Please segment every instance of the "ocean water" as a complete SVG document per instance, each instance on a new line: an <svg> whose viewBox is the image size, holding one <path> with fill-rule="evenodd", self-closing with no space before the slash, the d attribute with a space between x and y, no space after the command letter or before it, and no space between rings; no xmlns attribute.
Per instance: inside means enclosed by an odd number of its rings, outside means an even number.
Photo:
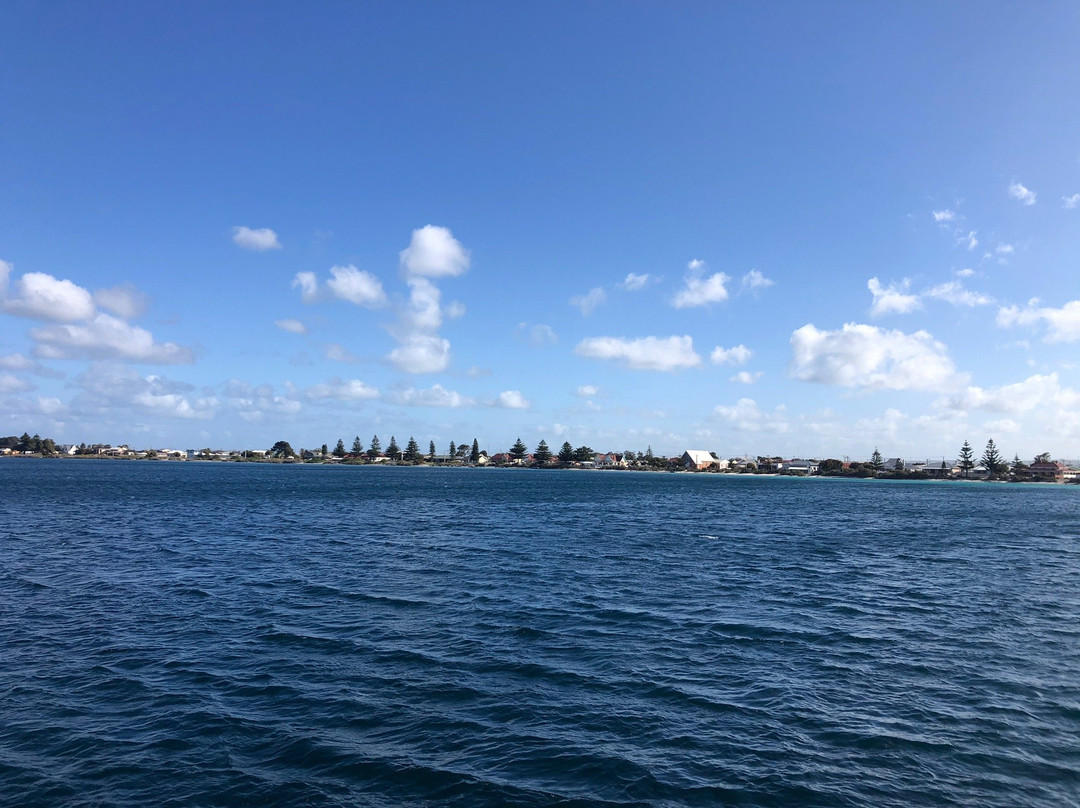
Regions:
<svg viewBox="0 0 1080 808"><path fill-rule="evenodd" d="M1080 488L558 471L364 468L74 461L0 461L0 804L15 806L430 806L1080 806Z"/></svg>

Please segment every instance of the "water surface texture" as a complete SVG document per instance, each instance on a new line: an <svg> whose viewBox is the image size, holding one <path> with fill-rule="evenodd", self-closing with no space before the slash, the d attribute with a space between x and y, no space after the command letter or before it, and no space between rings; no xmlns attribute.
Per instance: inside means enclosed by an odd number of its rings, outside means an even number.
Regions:
<svg viewBox="0 0 1080 808"><path fill-rule="evenodd" d="M40 461L0 461L0 802L6 805L609 806L1080 806L1080 488L589 472Z"/></svg>

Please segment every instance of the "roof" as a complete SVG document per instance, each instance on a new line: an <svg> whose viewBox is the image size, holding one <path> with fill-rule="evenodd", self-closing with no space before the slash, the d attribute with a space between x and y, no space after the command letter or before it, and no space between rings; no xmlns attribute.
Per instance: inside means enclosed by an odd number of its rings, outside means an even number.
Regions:
<svg viewBox="0 0 1080 808"><path fill-rule="evenodd" d="M713 463L716 459L710 452L702 450L685 450L683 457L688 457L694 464L707 463Z"/></svg>

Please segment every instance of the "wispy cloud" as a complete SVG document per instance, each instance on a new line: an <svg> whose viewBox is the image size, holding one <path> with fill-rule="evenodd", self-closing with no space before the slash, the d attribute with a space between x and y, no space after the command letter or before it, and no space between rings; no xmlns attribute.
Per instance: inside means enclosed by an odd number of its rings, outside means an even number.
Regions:
<svg viewBox="0 0 1080 808"><path fill-rule="evenodd" d="M595 337L582 340L574 350L579 355L593 358L618 361L633 369L672 371L700 366L701 358L694 350L691 336L674 336L663 338L650 336L645 338L629 339L610 337Z"/></svg>
<svg viewBox="0 0 1080 808"><path fill-rule="evenodd" d="M1076 209L1080 204L1080 193L1069 196L1062 196L1062 204L1065 209Z"/></svg>
<svg viewBox="0 0 1080 808"><path fill-rule="evenodd" d="M268 228L253 229L245 226L235 226L233 230L232 240L239 246L245 249L256 251L280 250L282 246L275 231Z"/></svg>
<svg viewBox="0 0 1080 808"><path fill-rule="evenodd" d="M577 295L570 298L569 303L578 308L583 316L588 316L598 307L605 302L607 295L606 291L601 287L595 287L588 292L582 295Z"/></svg>
<svg viewBox="0 0 1080 808"><path fill-rule="evenodd" d="M764 276L762 272L756 269L752 269L742 277L742 288L754 291L764 289L775 285L774 281Z"/></svg>
<svg viewBox="0 0 1080 808"><path fill-rule="evenodd" d="M1020 181L1014 181L1008 187L1008 195L1012 198L1019 201L1026 206L1030 206L1036 204L1036 193L1025 187Z"/></svg>
<svg viewBox="0 0 1080 808"><path fill-rule="evenodd" d="M301 321L294 319L281 319L275 321L275 325L280 329L287 332L301 335L307 333L307 328Z"/></svg>

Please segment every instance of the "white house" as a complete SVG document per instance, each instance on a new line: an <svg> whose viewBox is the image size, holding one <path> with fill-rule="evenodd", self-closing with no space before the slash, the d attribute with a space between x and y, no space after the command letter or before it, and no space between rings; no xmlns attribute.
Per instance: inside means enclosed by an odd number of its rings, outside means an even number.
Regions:
<svg viewBox="0 0 1080 808"><path fill-rule="evenodd" d="M718 458L714 453L703 450L685 450L680 459L680 464L688 470L703 470L718 465Z"/></svg>

